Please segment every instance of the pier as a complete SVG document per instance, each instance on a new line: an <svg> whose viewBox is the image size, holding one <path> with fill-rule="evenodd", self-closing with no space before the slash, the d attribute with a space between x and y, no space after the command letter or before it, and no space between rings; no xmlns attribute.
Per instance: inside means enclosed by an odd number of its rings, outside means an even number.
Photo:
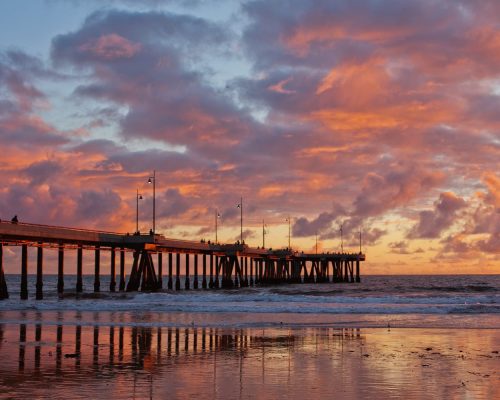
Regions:
<svg viewBox="0 0 500 400"><path fill-rule="evenodd" d="M64 281L65 251L70 248L77 251L76 264L77 278L75 290L77 294L83 292L83 251L94 253L94 292L101 292L101 252L110 252L110 276L109 291L139 291L215 289L220 288L227 289L261 285L272 285L296 283L349 283L360 282L360 262L366 260L363 253L330 253L308 254L287 249L276 250L250 247L245 244L223 244L172 239L159 234L143 235L134 235L83 229L1 221L0 226L0 299L7 299L9 295L3 264L3 249L8 246L21 246L21 267L20 299L28 300L28 247L36 247L36 286L35 299L43 300L44 248L57 249L57 293L62 299L65 288ZM130 273L126 275L125 252L132 252L133 258ZM185 266L185 273L181 276L181 265Z"/></svg>

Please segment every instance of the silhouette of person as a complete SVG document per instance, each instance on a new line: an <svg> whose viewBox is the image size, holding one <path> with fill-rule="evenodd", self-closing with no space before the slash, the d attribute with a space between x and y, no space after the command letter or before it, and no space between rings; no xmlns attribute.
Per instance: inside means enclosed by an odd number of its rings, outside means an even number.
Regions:
<svg viewBox="0 0 500 400"><path fill-rule="evenodd" d="M18 219L17 215L14 215L14 216L11 220L12 223L18 223Z"/></svg>

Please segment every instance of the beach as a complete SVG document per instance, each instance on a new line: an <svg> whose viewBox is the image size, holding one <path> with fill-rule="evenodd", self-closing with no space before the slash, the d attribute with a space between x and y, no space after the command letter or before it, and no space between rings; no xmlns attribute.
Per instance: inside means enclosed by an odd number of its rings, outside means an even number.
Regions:
<svg viewBox="0 0 500 400"><path fill-rule="evenodd" d="M286 327L239 328L155 327L136 325L94 325L82 320L78 325L36 323L0 325L1 345L0 398L106 398L110 399L175 398L290 398L331 398L348 399L359 398L382 399L404 397L408 399L433 398L459 398L492 399L500 397L500 334L497 329L381 328L339 328L317 327L290 328Z"/></svg>
<svg viewBox="0 0 500 400"><path fill-rule="evenodd" d="M330 284L248 288L236 290L162 292L154 293L87 293L80 297L69 291L63 300L52 294L50 280L44 300L19 301L14 290L11 297L0 305L0 398L81 398L136 399L191 398L214 399L243 398L324 399L380 399L401 398L492 399L500 397L500 327L498 277L475 276L423 278L421 277L367 277L362 283L354 285Z"/></svg>

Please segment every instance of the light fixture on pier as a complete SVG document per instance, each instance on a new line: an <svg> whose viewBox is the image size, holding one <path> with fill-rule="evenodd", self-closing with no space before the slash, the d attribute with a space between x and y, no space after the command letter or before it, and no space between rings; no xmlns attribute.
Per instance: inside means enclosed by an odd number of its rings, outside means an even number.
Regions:
<svg viewBox="0 0 500 400"><path fill-rule="evenodd" d="M265 246L265 235L269 233L269 231L265 228L267 228L267 224L266 226L265 222L263 218L262 223L262 247L264 250Z"/></svg>
<svg viewBox="0 0 500 400"><path fill-rule="evenodd" d="M240 203L236 205L238 206L236 207L240 209L240 241L242 245L243 243L243 200L241 196Z"/></svg>
<svg viewBox="0 0 500 400"><path fill-rule="evenodd" d="M345 252L343 250L343 224L340 225L340 229L341 245L341 253Z"/></svg>
<svg viewBox="0 0 500 400"><path fill-rule="evenodd" d="M287 223L288 221L288 247L291 251L291 219L289 215L285 220Z"/></svg>
<svg viewBox="0 0 500 400"><path fill-rule="evenodd" d="M218 241L218 219L221 218L221 214L219 213L217 209L215 211L215 242L217 245Z"/></svg>
<svg viewBox="0 0 500 400"><path fill-rule="evenodd" d="M136 233L140 232L139 231L139 200L142 200L143 198L138 189L136 191Z"/></svg>
<svg viewBox="0 0 500 400"><path fill-rule="evenodd" d="M154 235L155 231L155 195L156 177L155 170L153 170L153 175L148 178L148 184L152 184L153 188L153 226L152 231Z"/></svg>

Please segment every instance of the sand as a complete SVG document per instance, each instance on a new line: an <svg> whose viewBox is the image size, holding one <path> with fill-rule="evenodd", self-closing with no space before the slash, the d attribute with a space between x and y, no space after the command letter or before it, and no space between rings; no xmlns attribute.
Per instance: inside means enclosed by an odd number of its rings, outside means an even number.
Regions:
<svg viewBox="0 0 500 400"><path fill-rule="evenodd" d="M93 313L93 322L89 318L56 320L40 315L37 323L30 317L24 321L8 322L3 314L0 322L0 398L156 398L195 398L218 399L252 398L321 399L327 398L344 399L389 399L393 398L418 399L500 399L500 332L496 329L427 328L365 328L293 325L239 327L233 326L190 326L184 323L151 326L149 317L142 323L135 318L133 323L120 317Z"/></svg>

